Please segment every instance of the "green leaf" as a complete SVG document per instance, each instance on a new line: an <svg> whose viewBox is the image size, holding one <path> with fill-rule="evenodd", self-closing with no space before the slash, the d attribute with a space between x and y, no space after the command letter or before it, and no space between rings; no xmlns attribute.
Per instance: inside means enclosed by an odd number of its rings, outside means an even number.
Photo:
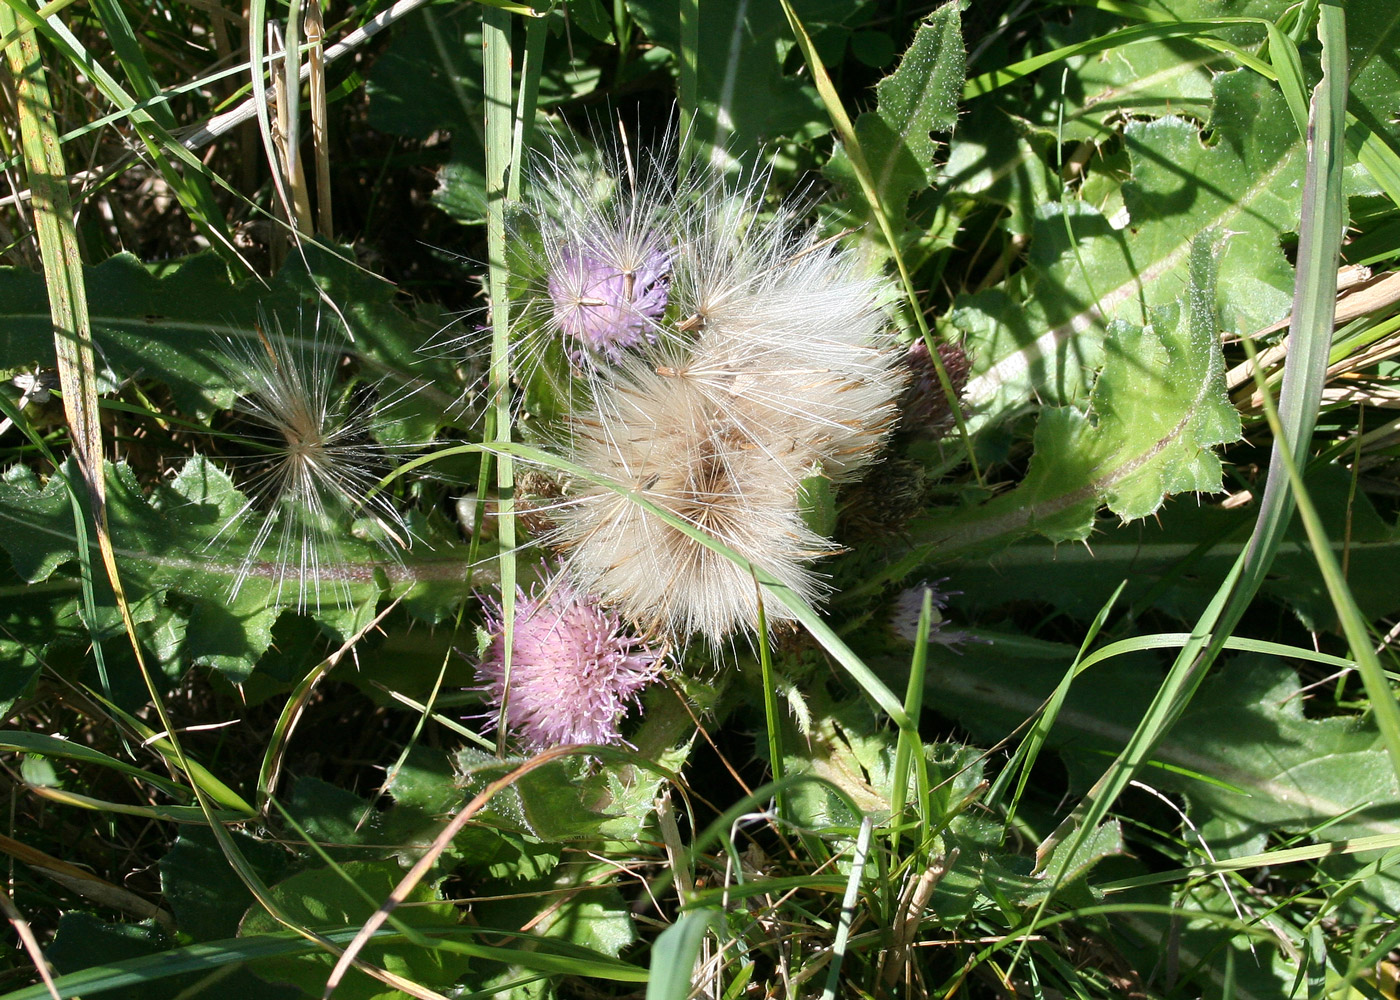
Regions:
<svg viewBox="0 0 1400 1000"><path fill-rule="evenodd" d="M813 532L824 537L830 537L836 528L837 512L834 490L830 479L821 473L819 469L814 469L812 474L803 478L799 484L797 500L797 508L805 523Z"/></svg>
<svg viewBox="0 0 1400 1000"><path fill-rule="evenodd" d="M1156 749L1139 779L1157 788L1186 795L1192 819L1218 858L1258 853L1267 838L1283 831L1301 835L1324 826L1318 840L1380 835L1400 836L1400 789L1374 725L1347 717L1307 719L1296 671L1272 658L1246 653L1223 664ZM978 740L1000 740L1034 714L1058 684L1074 653L1068 647L1059 661L1018 657L1015 670L1005 670L1006 653L993 646L969 645L960 656L931 649L927 698L969 728ZM1074 682L1046 742L1063 755L1079 787L1101 774L1104 756L1122 749L1155 693L1160 676L1143 653L1099 663ZM1388 875L1363 894L1390 907L1400 900L1400 879ZM1358 870L1368 859L1336 857L1333 871L1339 874Z"/></svg>
<svg viewBox="0 0 1400 1000"><path fill-rule="evenodd" d="M1140 612L1152 606L1174 617L1191 620L1198 617L1246 543L1256 512L1253 506L1230 510L1184 498L1164 506L1157 517L1130 524L1101 524L1087 546L1058 546L1039 539L1026 539L988 557L940 563L952 573L963 595L956 604L959 612L970 617L1020 601L1046 602L1061 612L1087 619L1111 596L1120 581L1126 581L1122 600ZM1337 559L1347 561L1354 593L1365 616L1374 621L1400 615L1400 531L1381 518L1365 495L1350 496L1350 474L1330 465L1308 475L1307 490L1320 511ZM1336 631L1336 615L1301 524L1293 523L1280 547L1260 592L1291 610L1309 631Z"/></svg>
<svg viewBox="0 0 1400 1000"><path fill-rule="evenodd" d="M699 43L696 55L698 102L691 136L686 137L712 164L725 171L758 165L760 151L778 139L801 140L825 134L829 126L820 100L813 86L802 77L784 72L784 57L793 44L787 21L779 4L744 0L707 0L699 27ZM675 0L635 0L627 6L652 41L673 53L680 52L679 20ZM850 0L801 0L794 5L804 23L810 26L841 21L852 14Z"/></svg>
<svg viewBox="0 0 1400 1000"><path fill-rule="evenodd" d="M612 43L614 34L612 19L604 9L601 0L568 0L568 13L571 23L598 40L607 43Z"/></svg>
<svg viewBox="0 0 1400 1000"><path fill-rule="evenodd" d="M8 718L16 701L28 691L41 670L43 665L33 648L23 643L4 638L0 643L0 722Z"/></svg>
<svg viewBox="0 0 1400 1000"><path fill-rule="evenodd" d="M377 55L365 85L370 107L368 123L377 130L424 141L442 129L450 133L455 146L463 153L474 148L480 157L482 146L481 124L482 82L480 11L455 12L440 6L408 16L394 26L389 42Z"/></svg>
<svg viewBox="0 0 1400 1000"><path fill-rule="evenodd" d="M1209 133L1204 137L1193 123L1174 117L1129 124L1123 134L1132 176L1122 187L1123 212L1111 219L1083 200L1048 204L1035 212L1028 265L994 289L960 299L950 322L964 333L974 369L964 394L973 427L995 422L1036 399L1058 406L1083 400L1103 359L1104 336L1115 318L1142 326L1155 322L1151 310L1177 300L1188 278L1190 248L1197 238L1210 232L1229 233L1220 257L1216 307L1222 328L1244 336L1280 320L1290 310L1293 273L1278 244L1296 224L1303 168L1302 144L1285 103L1275 88L1252 72L1241 70L1216 76Z"/></svg>
<svg viewBox="0 0 1400 1000"><path fill-rule="evenodd" d="M370 802L350 791L313 777L301 777L296 783L286 807L288 814L313 841L325 848L332 857L364 856L363 852L342 850L366 844L375 845L385 843L380 836L381 815Z"/></svg>
<svg viewBox="0 0 1400 1000"><path fill-rule="evenodd" d="M1386 0L1349 0L1346 6L1349 70L1352 75L1347 94L1347 109L1374 132L1394 150L1400 150L1400 119L1396 116L1395 97L1400 91L1400 67L1393 56L1400 44L1400 8Z"/></svg>
<svg viewBox="0 0 1400 1000"><path fill-rule="evenodd" d="M1044 880L1058 886L1064 886L1084 877L1090 868L1105 858L1125 853L1121 827L1117 821L1112 821L1099 826L1071 856L1066 843L1061 844L1046 861L1043 873Z"/></svg>
<svg viewBox="0 0 1400 1000"><path fill-rule="evenodd" d="M967 0L958 0L942 5L921 24L895 71L876 84L876 109L860 115L853 126L871 171L875 190L887 217L899 227L903 227L911 194L930 186L936 178L937 146L931 134L951 131L957 121L965 74L965 54L961 30L961 14ZM828 174L839 179L853 196L852 206L859 205L859 189L844 154L837 152L826 167ZM868 206L852 209L853 224L874 223ZM879 241L878 229L872 224L868 239Z"/></svg>
<svg viewBox="0 0 1400 1000"><path fill-rule="evenodd" d="M116 555L124 571L127 590L135 602L168 590L190 601L192 626L184 651L192 663L210 665L236 679L245 677L270 642L272 626L283 610L297 601L296 587L280 583L285 568L270 560L245 563L244 554L252 550L255 527L248 523L247 501L223 473L201 457L191 458L176 480L160 484L146 497L127 465L108 467L108 509ZM382 594L409 594L428 599L420 608L450 606L461 599L460 584L467 563L465 546L439 539L435 550L425 542L392 561L379 548L348 533L341 539L337 572L347 577L348 607L322 606L314 617L344 638L355 632ZM0 545L9 552L18 573L31 583L43 582L77 556L69 495L57 475L40 488L32 475L14 471L0 482Z"/></svg>
<svg viewBox="0 0 1400 1000"><path fill-rule="evenodd" d="M720 910L708 907L683 912L675 922L658 936L652 947L650 973L645 1000L684 1000L691 994L693 970L703 942L713 925L723 917Z"/></svg>
<svg viewBox="0 0 1400 1000"><path fill-rule="evenodd" d="M411 386L392 410L393 419L375 428L395 441L427 441L459 398L451 359L419 356L418 350L438 329L411 319L395 306L393 286L330 251L309 243L304 250L314 269L309 274L295 254L268 288L251 279L233 285L216 256L202 255L156 269L145 266L130 254L120 254L86 271L94 337L106 366L119 378L150 379L167 385L179 414L199 420L231 405L235 394L227 368L230 341L257 344L258 327L273 323L293 350L310 350L317 342L341 345L361 362L364 378L386 380L390 394ZM0 369L54 364L51 325L41 279L24 269L0 268ZM349 324L348 337L338 318L322 300L323 293Z"/></svg>
<svg viewBox="0 0 1400 1000"><path fill-rule="evenodd" d="M897 734L882 725L868 701L856 700L833 704L824 692L813 691L810 699L814 717L800 732L790 716L786 720L784 773L814 775L844 791L845 799L821 782L805 782L796 785L786 793L796 821L802 826L818 830L835 825L849 829L859 824L860 816L853 814L847 802L852 801L864 812L888 817L896 754ZM946 827L975 793L983 774L977 750L952 744L930 743L921 745L931 784L929 823L936 828ZM962 832L961 823L954 825L954 832Z"/></svg>
<svg viewBox="0 0 1400 1000"><path fill-rule="evenodd" d="M1263 24L1222 23L1214 30L1203 30L1200 37L1146 38L1103 51L1071 56L1037 73L1032 98L1018 103L1015 92L992 99L1004 112L1021 115L1062 142L1092 141L1099 144L1111 139L1124 122L1135 118L1177 115L1205 120L1211 109L1213 76L1238 65L1233 56L1206 43L1221 40L1254 52L1266 33ZM1047 22L1041 44L1048 49L1058 49L1114 36L1114 32L1135 22L1108 12L1080 6L1066 24ZM1157 21L1194 20L1204 25L1222 12L1217 5L1177 1L1168 16L1152 12ZM1230 18L1250 16L1274 20L1285 10L1285 0L1253 0L1231 6Z"/></svg>
<svg viewBox="0 0 1400 1000"><path fill-rule="evenodd" d="M109 965L125 960L153 955L161 950L165 942L163 932L149 924L109 924L90 914L79 911L66 914L61 918L53 943L45 949L45 956L60 975L95 966ZM108 995L118 1000L145 1000L150 994L138 988L111 991ZM174 992L168 985L160 995L169 996Z"/></svg>
<svg viewBox="0 0 1400 1000"><path fill-rule="evenodd" d="M159 864L162 895L175 917L178 931L199 941L233 937L245 912L255 901L250 891L229 863L212 835L205 829L186 827ZM268 882L284 874L289 858L285 850L233 831L231 835L244 856Z"/></svg>
<svg viewBox="0 0 1400 1000"><path fill-rule="evenodd" d="M1024 481L1016 489L976 509L928 518L914 536L928 541L928 548L952 556L962 544L979 546L1034 530L1054 540L1083 539L1091 532L1096 511L1103 502L1126 520L1154 513L1166 495L1189 491L1213 492L1220 488L1220 463L1210 447L1239 438L1240 421L1225 392L1222 357L1213 314L1216 257L1211 245L1212 233L1197 237L1190 251L1190 283L1184 303L1152 310L1153 324L1140 329L1120 320L1110 324L1104 350L1107 358L1093 390L1088 414L1067 406L1044 409L1035 432L1035 453Z"/></svg>

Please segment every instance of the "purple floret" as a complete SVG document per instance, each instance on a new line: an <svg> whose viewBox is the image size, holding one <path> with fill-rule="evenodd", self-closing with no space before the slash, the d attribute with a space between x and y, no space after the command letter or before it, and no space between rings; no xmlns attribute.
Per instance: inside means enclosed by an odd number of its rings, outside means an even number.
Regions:
<svg viewBox="0 0 1400 1000"><path fill-rule="evenodd" d="M617 617L605 611L591 595L577 590L561 575L543 584L538 593L517 591L508 699L506 689L502 611L497 602L485 600L486 626L494 638L478 670L487 703L497 710L506 701L506 727L535 749L575 743L604 744L620 741L619 723L644 687L657 678L660 656L641 640L626 633Z"/></svg>
<svg viewBox="0 0 1400 1000"><path fill-rule="evenodd" d="M602 356L615 363L621 360L623 350L654 339L653 327L667 306L671 254L659 244L641 249L633 266L621 267L616 260L572 246L563 247L548 276L548 291L553 303L553 317L562 333L579 345L576 360L586 354Z"/></svg>
<svg viewBox="0 0 1400 1000"><path fill-rule="evenodd" d="M925 593L930 594L931 614L928 642L945 645L955 649L959 645L971 641L977 641L965 631L946 629L947 622L942 613L947 607L949 598L958 595L959 591L945 591L940 589L947 577L930 583L926 581L904 591L895 599L890 624L894 632L907 642L913 643L917 641L918 625Z"/></svg>

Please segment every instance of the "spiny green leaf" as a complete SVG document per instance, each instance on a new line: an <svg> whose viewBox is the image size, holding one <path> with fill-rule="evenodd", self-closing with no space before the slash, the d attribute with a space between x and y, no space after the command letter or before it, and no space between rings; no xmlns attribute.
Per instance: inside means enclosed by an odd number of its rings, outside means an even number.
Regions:
<svg viewBox="0 0 1400 1000"><path fill-rule="evenodd" d="M1213 317L1215 255L1209 234L1198 237L1191 249L1191 284L1183 305L1153 309L1154 325L1140 328L1118 320L1110 325L1105 348L1108 358L1096 382L1088 414L1067 406L1043 410L1035 435L1035 453L1024 481L1014 490L974 511L930 518L915 537L929 539L930 549L946 551L961 539L972 546L1033 530L1055 540L1082 539L1091 531L1096 510L1103 502L1126 520L1155 512L1165 496L1175 492L1219 490L1220 464L1210 447L1239 438L1239 418L1225 394L1223 363Z"/></svg>
<svg viewBox="0 0 1400 1000"><path fill-rule="evenodd" d="M201 941L232 937L237 931L240 920L255 898L229 864L209 830L187 826L159 863L162 893L173 913L180 933ZM289 859L284 849L236 832L230 833L245 856L269 882L284 875Z"/></svg>
<svg viewBox="0 0 1400 1000"><path fill-rule="evenodd" d="M995 102L1006 112L1021 114L1061 142L1088 141L1102 143L1112 138L1120 128L1119 122L1141 116L1190 115L1205 120L1211 108L1213 75L1232 66L1230 57L1187 37L1139 42L1098 54L1075 57L1063 63L1071 72L1067 75L1057 66L1040 73L1030 106L1017 106L1014 93ZM1106 19L1080 14L1075 17L1073 33L1047 32L1045 45L1055 48L1077 42L1095 27L1103 31ZM1262 28L1253 33L1262 36Z"/></svg>
<svg viewBox="0 0 1400 1000"><path fill-rule="evenodd" d="M1400 120L1396 114L1396 96L1400 91L1400 67L1393 55L1400 46L1400 7L1386 0L1349 0L1347 7L1348 60L1352 79L1348 88L1348 111L1367 125L1394 150L1400 151Z"/></svg>
<svg viewBox="0 0 1400 1000"><path fill-rule="evenodd" d="M1044 602L1074 617L1089 618L1110 596L1121 581L1126 581L1123 604L1141 610L1151 606L1181 619L1196 619L1245 544L1257 510L1252 506L1229 510L1183 498L1165 505L1156 517L1129 524L1102 524L1087 546L1058 546L1039 539L1027 539L988 557L944 563L963 593L957 607L969 615L1026 600ZM1338 560L1346 560L1362 612L1373 621L1400 614L1400 531L1382 519L1365 495L1350 496L1350 477L1344 470L1329 466L1317 470L1306 479L1309 493L1319 509ZM1280 547L1261 592L1291 610L1310 631L1336 630L1336 616L1301 525L1294 524Z"/></svg>
<svg viewBox="0 0 1400 1000"><path fill-rule="evenodd" d="M373 913L376 903L388 897L404 873L396 861L347 862L337 871L325 867L297 874L273 887L272 894L287 915L304 927L329 930L361 924ZM364 952L366 959L410 980L439 988L449 986L469 967L468 957L407 942L390 946L369 945ZM323 954L298 958L270 959L256 965L259 976L300 986L309 995L317 995L323 989L334 955ZM441 900L429 886L420 884L410 891L405 902L414 905L400 906L395 915L401 923L415 929L453 928L457 923L455 907ZM383 995L383 984L357 971L351 971L336 994L366 1000ZM248 936L274 932L281 927L259 906L253 907L242 922L239 935Z"/></svg>
<svg viewBox="0 0 1400 1000"><path fill-rule="evenodd" d="M1082 400L1103 357L1103 340L1110 320L1121 319L1142 326L1153 322L1152 308L1176 301L1186 284L1191 241L1211 230L1231 234L1221 255L1216 307L1224 329L1249 335L1288 314L1293 272L1278 243L1297 222L1303 165L1301 141L1282 97L1268 82L1243 69L1216 77L1208 142L1192 123L1173 117L1129 125L1123 133L1133 177L1123 185L1123 215L1110 219L1082 200L1048 204L1036 213L1027 268L993 289L960 300L951 322L963 332L975 366L964 395L974 426L995 421L1033 398L1056 405Z"/></svg>
<svg viewBox="0 0 1400 1000"><path fill-rule="evenodd" d="M931 134L951 131L956 123L965 75L965 55L961 30L961 14L967 0L957 0L940 7L922 23L895 71L876 84L877 107L855 119L855 131L873 178L875 190L887 217L902 227L910 196L935 181L937 148ZM859 192L848 161L839 151L827 165L827 172L858 197ZM875 220L870 209L853 198L851 212L854 225ZM878 229L872 224L868 239L879 242Z"/></svg>

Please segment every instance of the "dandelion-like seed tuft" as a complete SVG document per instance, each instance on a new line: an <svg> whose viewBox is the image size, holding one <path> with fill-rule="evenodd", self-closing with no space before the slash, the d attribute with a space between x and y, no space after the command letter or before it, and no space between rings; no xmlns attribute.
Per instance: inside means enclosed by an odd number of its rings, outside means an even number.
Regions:
<svg viewBox="0 0 1400 1000"><path fill-rule="evenodd" d="M355 534L370 540L392 558L407 543L408 531L399 513L376 486L388 464L388 450L370 437L376 409L370 394L339 384L337 377L344 351L324 339L318 328L291 341L274 323L271 336L259 328L254 342L232 342L218 361L237 393L233 411L253 430L248 440L256 455L239 460L239 482L250 500L220 528L216 542L251 519L257 527L234 580L234 598L254 573L266 573L275 581L274 604L293 599L299 610L349 604L351 579L371 572L368 567L351 567L341 540L357 518L366 520Z"/></svg>
<svg viewBox="0 0 1400 1000"><path fill-rule="evenodd" d="M483 600L491 643L478 669L486 701L498 711L505 704L505 726L533 749L576 743L607 744L621 740L619 724L644 687L653 682L659 670L660 655L625 630L619 618L605 610L596 598L578 589L561 572L529 594L517 590L508 684L506 676L504 622L500 604L490 599Z"/></svg>
<svg viewBox="0 0 1400 1000"><path fill-rule="evenodd" d="M546 539L562 549L574 578L644 629L660 632L679 643L699 633L717 645L738 630L757 632L761 595L750 569L676 523L716 541L806 601L818 600L826 590L810 563L837 548L805 524L800 503L805 480L820 475L837 482L855 480L878 458L896 418L896 400L907 379L890 328L885 279L867 273L854 255L800 227L788 208L760 220L761 188L731 191L717 180L691 191L697 203L670 212L676 232L668 314L657 342L593 377L589 400L572 413L565 450L590 475L575 477L551 511L557 529ZM763 606L771 623L794 617L781 602L771 599ZM617 492L616 485L638 494L670 517L663 517Z"/></svg>

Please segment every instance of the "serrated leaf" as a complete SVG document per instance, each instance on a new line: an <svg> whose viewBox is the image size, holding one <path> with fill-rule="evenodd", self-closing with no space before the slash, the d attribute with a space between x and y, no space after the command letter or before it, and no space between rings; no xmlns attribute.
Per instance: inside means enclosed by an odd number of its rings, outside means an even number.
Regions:
<svg viewBox="0 0 1400 1000"><path fill-rule="evenodd" d="M438 188L433 192L432 202L462 225L483 225L487 217L486 177L480 166L480 157L461 158L455 156L438 171Z"/></svg>
<svg viewBox="0 0 1400 1000"><path fill-rule="evenodd" d="M896 69L876 85L876 110L863 113L854 122L856 135L871 172L875 190L886 215L899 230L905 223L910 195L934 183L937 146L931 134L951 131L956 123L965 77L965 53L961 30L961 14L967 0L957 0L941 6L922 23ZM880 239L868 206L861 206L858 188L844 154L838 151L827 166L828 174L839 179L855 197L849 203L853 224L872 223L870 240Z"/></svg>
<svg viewBox="0 0 1400 1000"><path fill-rule="evenodd" d="M797 508L805 524L815 533L824 537L830 537L836 528L837 512L834 489L830 479L821 473L819 469L815 469L812 474L803 478L799 485L797 499Z"/></svg>
<svg viewBox="0 0 1400 1000"><path fill-rule="evenodd" d="M1149 968L1161 958L1162 942L1169 937L1181 963L1182 976L1176 981L1174 995L1214 1000L1278 1000L1283 997L1323 995L1322 982L1314 989L1300 993L1301 973L1296 932L1233 935L1221 930L1240 917L1242 894L1216 879L1206 879L1192 884L1184 893L1156 890L1136 896L1135 902L1157 904L1160 910L1129 908L1114 917L1115 945L1136 968ZM1364 994L1354 989L1333 994L1355 1000L1365 996L1373 1000L1382 994ZM1314 959L1326 964L1326 956L1313 955ZM1248 902L1243 911L1253 917Z"/></svg>
<svg viewBox="0 0 1400 1000"><path fill-rule="evenodd" d="M993 422L1035 399L1055 406L1084 400L1103 356L1103 339L1114 318L1142 326L1153 322L1152 309L1176 301L1186 283L1190 246L1197 237L1212 231L1231 234L1220 259L1216 307L1222 328L1245 336L1276 322L1290 310L1293 272L1278 243L1296 225L1303 171L1302 144L1282 96L1254 73L1240 70L1216 76L1209 134L1205 139L1193 123L1174 117L1128 124L1123 134L1133 176L1123 187L1124 216L1110 219L1082 200L1044 205L1036 212L1027 267L996 288L959 299L951 323L963 332L974 369L963 396L974 428Z"/></svg>
<svg viewBox="0 0 1400 1000"><path fill-rule="evenodd" d="M571 23L575 25L599 41L611 44L613 40L613 26L611 18L603 8L601 0L568 0L567 9Z"/></svg>
<svg viewBox="0 0 1400 1000"><path fill-rule="evenodd" d="M1138 117L1176 115L1206 119L1211 109L1213 76L1237 65L1229 54L1219 52L1188 36L1138 41L1101 52L1075 56L1048 68L1037 75L1034 94L1029 103L1016 104L1013 94L997 99L997 105L1023 116L1064 143L1082 141L1105 142L1121 127L1119 123ZM1078 9L1068 24L1047 23L1043 43L1046 49L1055 49L1109 35L1125 23L1121 17L1090 9ZM1256 47L1265 34L1262 26L1221 25L1224 33L1247 45ZM1172 6L1174 18L1208 18L1219 11L1181 3ZM1252 3L1254 16L1277 17L1285 5L1279 0L1266 0L1263 6L1277 8L1269 12ZM1247 16L1240 4L1229 12L1233 16Z"/></svg>
<svg viewBox="0 0 1400 1000"><path fill-rule="evenodd" d="M1085 538L1092 529L1095 513L1103 502L1125 519L1144 517L1157 509L1167 494L1190 491L1214 491L1220 489L1220 463L1210 447L1238 439L1241 425L1225 391L1222 357L1213 314L1216 257L1210 233L1197 238L1190 251L1190 286L1180 307L1154 309L1154 325L1140 329L1119 320L1110 325L1105 348L1107 359L1096 383L1087 414L1069 406L1044 409L1035 430L1035 453L1022 485L976 510L928 519L915 536L928 539L929 548L947 550L961 537L981 543L1034 530L1056 541Z"/></svg>
<svg viewBox="0 0 1400 1000"><path fill-rule="evenodd" d="M89 913L77 911L64 914L59 921L54 940L45 950L45 955L60 975L97 965L112 964L123 960L155 954L165 946L164 934L151 924L109 924ZM120 1000L144 1000L145 991L131 986L124 990L111 991L107 995ZM169 986L167 995L173 995L174 988Z"/></svg>
<svg viewBox="0 0 1400 1000"><path fill-rule="evenodd" d="M196 940L214 940L234 936L245 912L254 901L253 895L229 863L213 836L206 830L195 827L182 832L170 850L159 862L162 894L175 917L178 930ZM289 858L284 850L232 830L230 835L244 856L266 881L274 881L284 874Z"/></svg>
<svg viewBox="0 0 1400 1000"><path fill-rule="evenodd" d="M1400 8L1386 0L1349 0L1346 13L1350 71L1352 76L1348 90L1348 110L1386 141L1393 150L1400 151L1400 120L1396 114L1396 96L1400 91L1400 67L1392 56L1400 44Z"/></svg>
<svg viewBox="0 0 1400 1000"><path fill-rule="evenodd" d="M16 701L28 691L41 670L43 665L33 649L25 644L8 639L0 639L0 722L8 719Z"/></svg>
<svg viewBox="0 0 1400 1000"><path fill-rule="evenodd" d="M840 788L865 812L888 817L896 757L897 734L883 726L867 701L857 700L834 704L824 691L812 691L810 705L814 718L800 730L792 717L785 718L784 746L790 751L784 757L783 773L816 775ZM960 812L976 793L983 767L975 748L940 743L926 743L923 748L924 763L929 772L931 824L959 835L970 832ZM788 805L800 825L818 830L831 825L850 827L858 825L860 817L852 815L847 802L820 783L798 783L786 793Z"/></svg>
<svg viewBox="0 0 1400 1000"><path fill-rule="evenodd" d="M1120 603L1127 607L1154 607L1178 619L1196 620L1247 542L1256 514L1253 506L1229 510L1183 498L1165 506L1156 517L1130 524L1102 524L1087 546L1062 546L1030 538L987 557L939 563L956 579L959 591L958 610L972 618L1018 601L1044 602L1061 612L1087 620L1108 601L1121 581L1125 584ZM1375 621L1400 615L1400 531L1383 520L1363 494L1352 496L1347 471L1328 465L1308 476L1307 489L1322 517L1337 560L1346 560L1358 603L1365 618ZM1293 524L1281 545L1260 592L1292 611L1309 631L1337 630L1336 615L1301 524Z"/></svg>
<svg viewBox="0 0 1400 1000"><path fill-rule="evenodd" d="M1082 845L1078 845L1072 855L1068 849L1069 844L1063 842L1046 861L1042 877L1053 884L1067 885L1082 877L1098 862L1108 857L1125 853L1121 827L1117 821L1109 821L1092 832Z"/></svg>

